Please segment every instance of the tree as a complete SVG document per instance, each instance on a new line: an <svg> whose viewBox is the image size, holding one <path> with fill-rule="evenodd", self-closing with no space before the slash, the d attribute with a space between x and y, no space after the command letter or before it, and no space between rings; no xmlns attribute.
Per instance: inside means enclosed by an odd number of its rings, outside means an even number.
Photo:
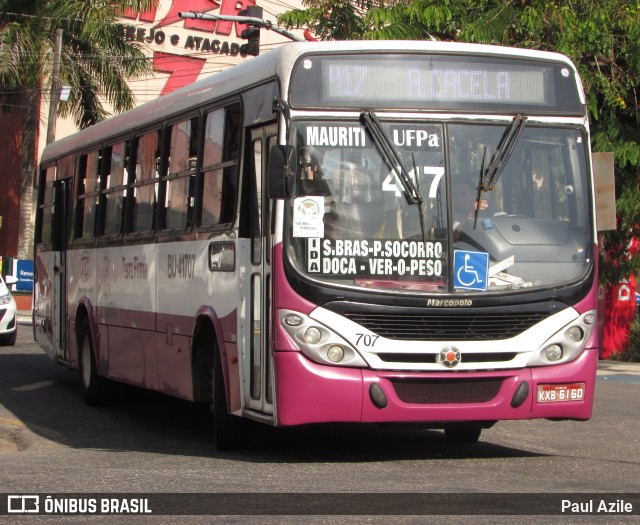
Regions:
<svg viewBox="0 0 640 525"><path fill-rule="evenodd" d="M278 19L278 23L290 28L298 28L307 27L311 28L316 37L321 40L350 40L367 38L369 34L372 38L382 39L397 38L398 33L383 35L385 27L390 25L394 13L399 16L403 15L402 7L408 2L401 0L363 0L354 2L342 0L301 0L306 9L294 9L281 14ZM406 26L402 38L417 38L423 33L423 29ZM375 20L375 12L384 18L385 22ZM373 38L374 31L378 31ZM404 22L398 23L404 26Z"/></svg>
<svg viewBox="0 0 640 525"><path fill-rule="evenodd" d="M78 127L84 128L109 116L103 103L109 103L116 112L132 108L136 99L127 84L127 79L139 77L152 70L138 43L126 41L117 24L120 14L125 8L132 7L139 10L157 6L160 0L105 0L95 1L65 0L0 0L0 112L4 117L1 125L3 136L18 139L11 141L11 146L2 152L4 197L14 206L20 204L19 221L5 221L3 239L5 244L0 246L0 254L30 258L32 231L31 217L33 178L36 168L36 149L40 101L48 96L53 59L55 35L57 29L63 29L60 78L62 83L71 87L70 99L58 108L59 115L73 117ZM9 227L13 232L10 237L19 239L17 251L6 240Z"/></svg>
<svg viewBox="0 0 640 525"><path fill-rule="evenodd" d="M601 281L615 283L640 271L640 255L628 257L627 247L631 238L640 236L640 3L626 0L493 0L426 0L385 2L381 0L361 3L357 21L352 14L343 27L341 22L349 12L347 1L303 1L307 9L283 13L278 22L288 27L310 27L322 39L436 39L504 45L561 52L569 56L577 66L585 87L592 134L592 151L613 151L615 161L618 230L606 233L600 267Z"/></svg>
<svg viewBox="0 0 640 525"><path fill-rule="evenodd" d="M72 116L79 127L84 128L107 117L103 100L112 105L116 112L132 108L136 99L127 84L127 79L139 77L152 71L139 43L125 40L117 23L121 12L127 7L142 9L157 6L160 0L119 0L91 2L76 0L0 0L0 103L6 112L30 89L46 92L45 86L49 86L56 28L63 30L63 43L60 78L62 83L71 86L70 99L60 109L61 116Z"/></svg>

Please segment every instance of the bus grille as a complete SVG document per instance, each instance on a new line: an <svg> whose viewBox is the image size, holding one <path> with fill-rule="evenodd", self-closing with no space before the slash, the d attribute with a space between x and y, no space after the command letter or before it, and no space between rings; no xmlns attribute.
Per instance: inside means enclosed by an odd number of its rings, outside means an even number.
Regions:
<svg viewBox="0 0 640 525"><path fill-rule="evenodd" d="M485 379L472 379L468 380L450 379L390 379L399 399L405 403L430 405L439 404L451 404L484 403L491 401L498 393L505 378L489 378Z"/></svg>
<svg viewBox="0 0 640 525"><path fill-rule="evenodd" d="M457 313L453 315L416 315L401 313L397 314L389 313L382 314L372 313L344 313L346 317L352 321L361 325L377 335L390 339L401 340L440 340L444 341L455 340L485 340L506 339L517 336L549 316L548 312L525 312L522 313L486 314L476 315L461 315Z"/></svg>
<svg viewBox="0 0 640 525"><path fill-rule="evenodd" d="M378 352L380 353L375 353L381 361L388 363L434 364L438 363L437 354L415 353L410 354L404 353ZM502 363L511 361L519 355L515 352L491 352L487 353L471 352L463 352L461 355L461 362L468 363L487 363L489 362Z"/></svg>

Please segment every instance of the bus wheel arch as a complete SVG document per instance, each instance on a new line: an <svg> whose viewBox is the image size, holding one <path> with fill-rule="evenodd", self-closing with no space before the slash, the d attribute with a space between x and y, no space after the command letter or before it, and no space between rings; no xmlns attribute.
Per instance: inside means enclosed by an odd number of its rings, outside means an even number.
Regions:
<svg viewBox="0 0 640 525"><path fill-rule="evenodd" d="M227 401L228 397L224 381L223 375L221 353L216 351L214 355L213 380L213 404L212 408L214 423L214 431L216 446L220 451L229 450L239 450L247 447L250 439L250 421L241 417L231 414L228 409L228 405Z"/></svg>
<svg viewBox="0 0 640 525"><path fill-rule="evenodd" d="M214 326L214 321L208 316L204 315L198 318L194 331L192 362L192 369L194 400L208 402L212 404L216 445L219 450L235 450L247 447L249 439L249 421L229 413L228 370L224 369L224 358L222 348L218 337L219 333Z"/></svg>
<svg viewBox="0 0 640 525"><path fill-rule="evenodd" d="M192 369L193 399L197 402L212 402L212 395L214 355L218 348L216 331L211 320L208 316L201 316L197 319L193 334L192 355Z"/></svg>

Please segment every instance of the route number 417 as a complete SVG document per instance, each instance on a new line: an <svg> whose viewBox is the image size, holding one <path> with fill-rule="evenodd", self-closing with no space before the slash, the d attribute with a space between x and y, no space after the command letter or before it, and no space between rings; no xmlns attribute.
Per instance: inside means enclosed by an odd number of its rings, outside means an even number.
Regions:
<svg viewBox="0 0 640 525"><path fill-rule="evenodd" d="M428 198L435 199L437 195L438 186L445 172L443 167L422 166L423 178L427 180L432 177L429 188ZM385 191L394 192L397 197L401 197L401 185L399 181L397 181L397 176L395 171L391 171L384 180L382 186L382 190ZM413 168L408 174L415 184L416 178L415 171Z"/></svg>

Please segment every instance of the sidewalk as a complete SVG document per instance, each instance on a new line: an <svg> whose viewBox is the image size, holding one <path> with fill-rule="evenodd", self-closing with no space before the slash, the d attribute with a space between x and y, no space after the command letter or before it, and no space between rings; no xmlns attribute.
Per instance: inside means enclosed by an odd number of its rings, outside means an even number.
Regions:
<svg viewBox="0 0 640 525"><path fill-rule="evenodd" d="M626 375L631 375L636 376L640 375L640 363L636 362L605 360L599 360L597 374L603 376Z"/></svg>

